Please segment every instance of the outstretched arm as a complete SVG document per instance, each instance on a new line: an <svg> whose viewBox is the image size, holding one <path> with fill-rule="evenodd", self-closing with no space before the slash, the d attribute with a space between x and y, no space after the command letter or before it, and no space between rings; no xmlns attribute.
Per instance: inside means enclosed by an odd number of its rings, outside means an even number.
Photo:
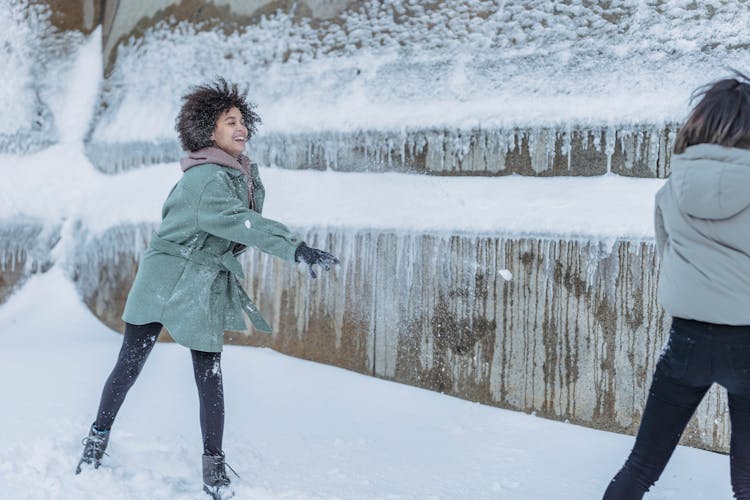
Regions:
<svg viewBox="0 0 750 500"><path fill-rule="evenodd" d="M244 205L241 199L236 196L225 177L217 175L204 186L199 198L196 208L196 224L202 230L219 237L246 245L255 247L262 251L293 262L298 245L302 243L284 224L264 217Z"/></svg>
<svg viewBox="0 0 750 500"><path fill-rule="evenodd" d="M338 264L339 260L331 254L308 246L297 237L282 223L263 217L259 213L244 206L242 200L236 197L226 178L222 176L216 176L205 185L200 195L196 211L197 225L200 229L216 236L249 246L253 246L266 253L274 255L286 260L306 263L312 278L317 276L312 266L318 265L328 271L332 265Z"/></svg>

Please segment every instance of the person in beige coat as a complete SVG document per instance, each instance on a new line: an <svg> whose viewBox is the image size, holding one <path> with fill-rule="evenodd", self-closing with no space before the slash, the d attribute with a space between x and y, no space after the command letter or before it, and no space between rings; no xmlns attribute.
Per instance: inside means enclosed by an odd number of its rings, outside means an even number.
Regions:
<svg viewBox="0 0 750 500"><path fill-rule="evenodd" d="M255 131L259 118L238 88L221 79L213 84L195 87L185 96L176 126L183 148L189 153L181 162L183 176L170 192L163 206L161 223L139 265L136 278L128 296L123 316L126 326L121 350L115 366L104 387L96 420L91 426L77 470L87 465L98 469L108 443L110 429L128 391L136 380L162 328L166 327L175 341L191 350L200 406L200 420L203 439L203 478L205 491L216 498L225 497L230 481L226 473L222 444L224 421L224 403L220 361L224 330L246 330L245 314L258 331L270 332L271 328L240 284L244 271L236 257L250 246L290 262L304 262L315 278L314 265L327 270L339 261L332 254L308 246L284 225L262 215L265 193L257 168L243 153L247 142Z"/></svg>
<svg viewBox="0 0 750 500"><path fill-rule="evenodd" d="M735 78L723 79L700 89L695 95L700 100L676 136L670 177L655 197L655 227L656 245L661 261L658 295L662 305L673 318L669 338L656 367L635 444L625 464L610 483L604 495L605 500L640 499L659 478L693 413L714 382L727 389L731 427L730 458L731 482L736 499L750 499L750 79L737 72Z"/></svg>

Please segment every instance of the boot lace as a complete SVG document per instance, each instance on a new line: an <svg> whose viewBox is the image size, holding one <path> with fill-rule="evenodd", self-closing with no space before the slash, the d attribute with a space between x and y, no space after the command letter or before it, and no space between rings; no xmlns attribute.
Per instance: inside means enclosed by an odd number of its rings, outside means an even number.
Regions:
<svg viewBox="0 0 750 500"><path fill-rule="evenodd" d="M230 469L235 476L239 479L241 479L237 472L225 461L225 463L226 467Z"/></svg>
<svg viewBox="0 0 750 500"><path fill-rule="evenodd" d="M101 459L104 455L109 456L102 448L104 443L103 439L97 437L87 436L82 439L81 443L84 447L84 451L83 456L86 458L90 458Z"/></svg>

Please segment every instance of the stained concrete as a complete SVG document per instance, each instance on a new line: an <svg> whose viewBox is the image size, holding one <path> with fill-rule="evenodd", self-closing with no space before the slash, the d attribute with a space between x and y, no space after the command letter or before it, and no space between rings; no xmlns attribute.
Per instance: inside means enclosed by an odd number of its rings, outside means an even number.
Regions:
<svg viewBox="0 0 750 500"><path fill-rule="evenodd" d="M583 241L554 238L521 239L512 237L354 231L332 232L312 231L305 236L310 245L329 249L342 259L341 267L315 281L300 268L250 250L242 260L248 277L244 285L274 329L274 334L231 332L225 336L229 343L271 347L284 353L492 405L612 431L633 433L638 426L652 372L668 332L668 321L656 298L659 262L652 241ZM134 273L137 256L146 240L146 228L123 227L87 240L78 260L78 285L87 303L106 323L121 329L118 316ZM726 451L730 442L725 394L714 387L699 408L682 442L705 448ZM498 271L508 269L514 277L506 282Z"/></svg>

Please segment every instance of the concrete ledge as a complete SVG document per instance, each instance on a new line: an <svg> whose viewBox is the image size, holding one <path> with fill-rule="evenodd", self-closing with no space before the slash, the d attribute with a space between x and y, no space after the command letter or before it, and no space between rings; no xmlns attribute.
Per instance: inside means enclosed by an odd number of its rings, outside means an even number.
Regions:
<svg viewBox="0 0 750 500"><path fill-rule="evenodd" d="M584 127L513 129L450 129L408 130L399 132L363 131L349 133L289 134L270 134L258 136L251 142L250 151L259 163L291 168L307 168L349 171L389 171L443 175L500 175L517 174L533 176L583 176L600 175L610 172L626 176L662 178L668 176L672 136L670 128L663 129L647 125L630 127Z"/></svg>
<svg viewBox="0 0 750 500"><path fill-rule="evenodd" d="M57 141L56 131L52 131L49 127L35 126L31 128L17 131L13 134L0 134L0 153L25 155L34 153L51 146ZM37 112L43 116L50 116L48 108L44 107L40 107Z"/></svg>
<svg viewBox="0 0 750 500"><path fill-rule="evenodd" d="M107 142L89 141L84 144L85 153L93 165L99 170L105 173L112 174L154 164L177 161L185 154L175 136L175 141L140 141L111 143Z"/></svg>
<svg viewBox="0 0 750 500"><path fill-rule="evenodd" d="M274 335L236 332L226 335L228 343L266 346L288 354L450 394L462 398L616 432L633 433L637 428L654 366L668 332L669 322L656 300L658 260L651 241L571 241L553 238L525 239L495 236L400 234L362 230L337 232L312 231L305 236L310 244L330 249L342 259L342 266L332 274L314 281L296 267L250 250L244 259L248 279L245 286L274 328ZM120 227L86 241L77 257L78 286L88 305L109 325L120 329L119 313L135 272L135 263L146 242L145 227ZM683 438L683 443L726 452L730 438L725 393L713 388L699 408ZM514 277L506 282L498 272L508 268Z"/></svg>
<svg viewBox="0 0 750 500"><path fill-rule="evenodd" d="M304 134L260 134L250 142L248 153L260 165L274 165L290 169L307 169L367 172L398 172L453 176L470 175L499 176L513 174L533 176L594 176L610 172L626 176L658 178L666 178L670 171L671 150L674 134L672 129L641 125L632 127L499 129L429 129L394 131L325 132ZM145 165L177 160L184 155L176 139L171 141L119 143L87 142L85 151L93 164L102 172L113 173Z"/></svg>

